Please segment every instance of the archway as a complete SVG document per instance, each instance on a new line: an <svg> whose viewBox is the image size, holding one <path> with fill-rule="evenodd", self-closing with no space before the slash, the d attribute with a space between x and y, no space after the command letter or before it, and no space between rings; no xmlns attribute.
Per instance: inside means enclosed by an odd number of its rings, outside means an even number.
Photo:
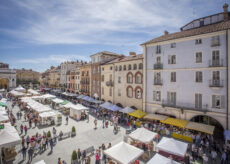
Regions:
<svg viewBox="0 0 230 164"><path fill-rule="evenodd" d="M123 108L123 105L119 103L116 104L116 105L122 108Z"/></svg>
<svg viewBox="0 0 230 164"><path fill-rule="evenodd" d="M221 140L225 139L224 138L224 129L220 122L213 118L209 116L203 115L196 115L198 116L194 116L190 121L201 123L215 126L214 133L214 138Z"/></svg>
<svg viewBox="0 0 230 164"><path fill-rule="evenodd" d="M9 80L7 78L4 78L0 79L0 89L9 89Z"/></svg>

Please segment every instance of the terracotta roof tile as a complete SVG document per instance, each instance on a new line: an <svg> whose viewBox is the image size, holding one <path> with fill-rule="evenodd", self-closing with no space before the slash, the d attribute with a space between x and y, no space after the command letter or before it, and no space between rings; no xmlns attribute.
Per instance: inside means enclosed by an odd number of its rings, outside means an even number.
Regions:
<svg viewBox="0 0 230 164"><path fill-rule="evenodd" d="M153 43L161 42L165 41L170 40L181 38L193 36L203 34L215 32L225 30L230 28L230 21L224 21L222 22L205 26L193 29L183 31L170 34L161 36L153 39L142 44L143 45Z"/></svg>

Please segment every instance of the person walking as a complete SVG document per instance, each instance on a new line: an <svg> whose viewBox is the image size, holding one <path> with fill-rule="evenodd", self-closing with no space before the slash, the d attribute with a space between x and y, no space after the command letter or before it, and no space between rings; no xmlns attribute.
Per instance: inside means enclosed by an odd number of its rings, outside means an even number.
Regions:
<svg viewBox="0 0 230 164"><path fill-rule="evenodd" d="M103 128L105 127L105 118L104 116L102 120Z"/></svg>
<svg viewBox="0 0 230 164"><path fill-rule="evenodd" d="M27 135L27 132L28 128L25 124L24 129L25 135Z"/></svg>
<svg viewBox="0 0 230 164"><path fill-rule="evenodd" d="M19 134L23 134L23 130L24 128L22 124L21 123L20 129L21 133Z"/></svg>
<svg viewBox="0 0 230 164"><path fill-rule="evenodd" d="M30 142L30 137L28 135L26 139L27 147L28 149Z"/></svg>
<svg viewBox="0 0 230 164"><path fill-rule="evenodd" d="M97 119L95 117L94 123L95 125L95 129L97 129Z"/></svg>
<svg viewBox="0 0 230 164"><path fill-rule="evenodd" d="M78 149L77 154L77 159L79 163L82 155L81 154L81 153L80 149Z"/></svg>
<svg viewBox="0 0 230 164"><path fill-rule="evenodd" d="M221 164L226 164L226 160L227 156L225 151L223 151L221 157Z"/></svg>
<svg viewBox="0 0 230 164"><path fill-rule="evenodd" d="M51 138L49 142L50 142L51 153L52 151L53 153L53 139Z"/></svg>
<svg viewBox="0 0 230 164"><path fill-rule="evenodd" d="M87 123L89 123L89 112L87 115Z"/></svg>
<svg viewBox="0 0 230 164"><path fill-rule="evenodd" d="M68 116L66 116L66 125L68 125Z"/></svg>
<svg viewBox="0 0 230 164"><path fill-rule="evenodd" d="M24 145L22 149L23 161L26 160L26 153L27 149Z"/></svg>
<svg viewBox="0 0 230 164"><path fill-rule="evenodd" d="M28 151L29 158L29 162L32 161L34 151L32 147L30 147Z"/></svg>
<svg viewBox="0 0 230 164"><path fill-rule="evenodd" d="M211 152L212 163L215 164L217 156L217 154L215 150L213 148Z"/></svg>

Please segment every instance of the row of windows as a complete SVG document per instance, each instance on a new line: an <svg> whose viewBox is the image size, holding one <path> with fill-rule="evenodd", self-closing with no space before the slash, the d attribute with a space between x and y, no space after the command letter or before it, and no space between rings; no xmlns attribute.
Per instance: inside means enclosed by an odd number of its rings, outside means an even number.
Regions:
<svg viewBox="0 0 230 164"><path fill-rule="evenodd" d="M220 37L218 36L213 36L211 39L211 45L212 47L216 46L220 46ZM157 45L156 48L156 54L160 54L161 52L161 45ZM198 38L200 39L195 39L195 45L203 44L202 43L202 39ZM171 43L170 46L172 48L176 48L176 43Z"/></svg>
<svg viewBox="0 0 230 164"><path fill-rule="evenodd" d="M209 64L212 64L214 66L219 66L221 65L220 52L219 50L216 50L212 51L212 58L211 56L212 60L211 59L212 63ZM202 57L202 52L196 52L195 55L195 63L201 63L203 62ZM176 64L176 55L169 55L168 58L168 64ZM156 59L156 63L160 64L161 62L161 56L157 56Z"/></svg>
<svg viewBox="0 0 230 164"><path fill-rule="evenodd" d="M212 71L212 77L211 81L216 83L220 82L219 83L221 82L220 75L220 71ZM199 83L203 82L203 72L201 71L196 71L195 74L195 82L199 82ZM161 81L161 72L157 72L155 73L154 74L154 84L158 84L157 82ZM176 72L171 72L170 75L170 80L171 82L175 82L177 81L176 78L177 80Z"/></svg>
<svg viewBox="0 0 230 164"><path fill-rule="evenodd" d="M169 105L176 106L180 106L177 101L177 96L176 92L167 92L167 99L165 103L161 98L161 91L153 91L153 101L158 102L162 102ZM224 109L225 107L225 96L221 95L212 95L212 103L211 107L217 109ZM208 107L207 104L203 105L202 100L203 95L199 93L196 93L194 96L194 105L193 107L197 109L204 109Z"/></svg>
<svg viewBox="0 0 230 164"><path fill-rule="evenodd" d="M142 97L142 89L137 87L134 91L135 91L135 97L137 99L141 99ZM133 92L134 94L133 89L132 87L128 87L126 93L127 97L132 98L134 97L134 96ZM112 96L112 88L110 88L109 91L109 96ZM118 89L118 96L121 96L121 89ZM104 95L104 87L102 87L102 95Z"/></svg>
<svg viewBox="0 0 230 164"><path fill-rule="evenodd" d="M143 64L141 63L138 64L140 65L134 64L133 63L133 67L130 63L128 66L124 65L123 64L123 68L121 64L118 68L118 66L114 66L115 71L120 71L124 70L122 71L131 70L135 70L139 69L142 70L143 68ZM110 66L110 70L113 70L113 66ZM104 71L104 67L102 67L102 71Z"/></svg>

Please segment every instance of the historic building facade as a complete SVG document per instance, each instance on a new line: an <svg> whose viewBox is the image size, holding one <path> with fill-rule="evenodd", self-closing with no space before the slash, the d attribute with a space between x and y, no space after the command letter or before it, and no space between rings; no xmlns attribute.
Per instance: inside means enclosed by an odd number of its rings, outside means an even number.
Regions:
<svg viewBox="0 0 230 164"><path fill-rule="evenodd" d="M49 70L48 75L48 85L50 88L57 89L60 87L60 80L61 66L56 66L58 67L53 67Z"/></svg>
<svg viewBox="0 0 230 164"><path fill-rule="evenodd" d="M27 69L29 70L22 68L24 69L18 69L16 70L17 86L20 85L27 88L30 87L39 87L40 83L39 79L40 79L41 74L39 72L35 71L31 70L33 69Z"/></svg>
<svg viewBox="0 0 230 164"><path fill-rule="evenodd" d="M144 94L145 92L143 103L144 110L150 113L158 113L182 119L190 120L207 123L208 124L220 124L220 127L228 129L230 126L230 122L229 118L230 114L230 96L229 98L230 91L229 87L230 81L230 69L228 65L230 61L230 49L230 27L229 14L227 9L228 5L224 5L224 12L195 20L182 27L180 32L169 34L166 30L164 35L142 44L144 55Z"/></svg>
<svg viewBox="0 0 230 164"><path fill-rule="evenodd" d="M14 70L10 69L8 64L4 63L0 63L0 89L12 89L16 87L16 70Z"/></svg>
<svg viewBox="0 0 230 164"><path fill-rule="evenodd" d="M92 87L91 82L91 64L89 63L87 64L86 64L80 67L80 85L81 83L80 88L80 93L85 95L92 96L91 93L91 85Z"/></svg>
<svg viewBox="0 0 230 164"><path fill-rule="evenodd" d="M93 97L96 98L101 98L101 74L100 65L102 64L110 61L121 56L115 53L107 51L103 51L90 56L91 58L91 65L92 69L91 78L91 85L92 83L91 92Z"/></svg>

